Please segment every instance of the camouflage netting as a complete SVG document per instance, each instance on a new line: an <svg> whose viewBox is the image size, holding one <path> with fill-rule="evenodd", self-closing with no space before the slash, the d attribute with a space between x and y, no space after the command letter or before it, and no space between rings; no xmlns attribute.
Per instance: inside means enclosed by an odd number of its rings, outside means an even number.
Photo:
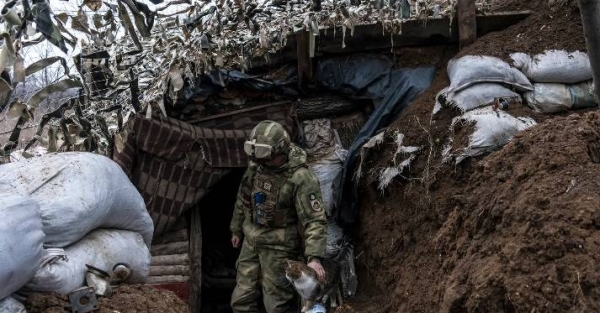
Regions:
<svg viewBox="0 0 600 313"><path fill-rule="evenodd" d="M247 70L258 57L267 59L285 46L289 36L303 29L315 36L320 30L341 28L346 41L357 25L380 23L385 28L381 36L401 33L403 22L455 15L456 0L336 1L260 0L256 1L227 0L211 1L187 0L155 1L115 0L106 1L90 0L55 1L39 0L12 0L5 3L2 9L3 45L0 55L0 113L8 107L7 115L18 120L9 138L3 138L0 156L7 156L20 146L21 128L27 125L37 129L35 133L25 135L25 152L38 142L48 151L93 151L106 155L112 155L113 139L133 114L143 112L151 117L153 109L167 116L166 105L183 98L187 86L195 86L202 75L219 70ZM26 96L14 92L48 68L62 73ZM50 53L34 56L26 52L29 47L50 43ZM488 0L478 2L478 10L489 10ZM46 102L46 112L38 111L40 104ZM20 150L20 155L27 157L32 155ZM66 97L51 97L67 93Z"/></svg>

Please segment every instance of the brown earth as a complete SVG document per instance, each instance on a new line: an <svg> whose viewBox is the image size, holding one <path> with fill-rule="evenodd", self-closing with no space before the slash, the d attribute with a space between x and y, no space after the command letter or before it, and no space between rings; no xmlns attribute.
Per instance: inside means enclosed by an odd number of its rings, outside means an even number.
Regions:
<svg viewBox="0 0 600 313"><path fill-rule="evenodd" d="M523 9L529 9L534 13L525 20L510 27L505 30L488 34L482 37L459 53L458 56L467 55L486 55L498 57L510 62L510 54L517 52L536 54L548 49L561 49L569 51L587 51L580 14L576 1L563 4L558 4L551 6L546 5L547 0L538 0L526 1L516 0L507 2L508 8L518 5ZM499 3L497 10L504 10ZM495 1L501 3L504 1Z"/></svg>
<svg viewBox="0 0 600 313"><path fill-rule="evenodd" d="M424 148L403 179L395 179L383 194L377 188L376 177L368 176L362 180L356 255L359 290L351 305L358 312L580 312L597 311L600 306L599 277L593 269L600 256L600 237L594 232L600 224L597 209L600 166L590 160L600 161L600 113L577 111L553 115L536 114L523 105L513 105L506 111L514 116L530 116L540 124L515 137L505 148L493 154L468 160L459 165L441 164L441 152L450 134L450 122L458 113L444 109L431 118L436 94L449 84L445 66L454 53L450 52L431 59L438 68L438 73L430 89L421 94L386 132L387 139L365 162L370 168L383 168L391 165L391 156L396 149L392 135L395 130L405 134L404 145ZM504 31L486 35L460 53L498 56L506 61L513 52L539 53L546 49L586 50L579 12L573 4L546 6L547 1L502 1L496 6L516 10L532 9L534 15ZM422 64L424 57L415 52L404 53L404 64ZM406 60L411 53L417 60Z"/></svg>
<svg viewBox="0 0 600 313"><path fill-rule="evenodd" d="M99 313L113 313L117 312L128 313L188 313L189 311L187 304L177 297L173 292L142 285L125 285L118 288L111 297L99 297ZM26 306L28 313L71 313L68 297L55 294L44 294L38 293L30 296L27 301Z"/></svg>
<svg viewBox="0 0 600 313"><path fill-rule="evenodd" d="M600 112L556 118L519 134L505 147L477 164L475 173L471 176L462 195L465 203L457 203L433 241L445 277L441 309L446 312L576 312L598 312L600 308L600 278L596 265L600 258L600 213L597 209L600 202L599 187L600 165L593 162L588 152L589 144L600 143Z"/></svg>

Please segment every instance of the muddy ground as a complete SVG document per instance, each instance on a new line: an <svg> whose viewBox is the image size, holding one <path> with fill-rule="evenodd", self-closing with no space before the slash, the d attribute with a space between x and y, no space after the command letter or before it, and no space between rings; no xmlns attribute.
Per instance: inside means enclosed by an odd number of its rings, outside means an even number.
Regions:
<svg viewBox="0 0 600 313"><path fill-rule="evenodd" d="M507 112L515 116L530 116L539 124L519 134L500 151L455 165L441 163L441 151L450 134L450 122L457 113L446 109L431 118L436 94L449 83L446 71L447 61L455 55L475 54L496 56L508 61L510 53L519 52L539 53L547 49L586 50L577 2L566 1L549 5L547 1L495 1L498 10L534 10L534 15L504 31L488 34L459 53L452 48L444 48L431 58L431 53L395 52L401 56L418 58L406 60L406 64L425 64L428 57L439 69L430 89L419 96L386 133L388 139L366 162L375 170L390 166L396 146L392 137L394 130L405 134L405 145L424 148L403 179L396 178L384 193L378 190L375 176L365 177L361 184L361 203L357 236L356 262L359 279L359 293L351 304L357 312L594 312L600 311L600 277L594 270L600 256L600 214L597 209L599 202L600 148L600 112L576 111L553 115L536 114L524 106L511 106Z"/></svg>
<svg viewBox="0 0 600 313"><path fill-rule="evenodd" d="M149 286L137 285L123 285L117 289L115 293L109 297L99 297L98 301L99 309L98 313L189 313L188 305L170 291L158 289ZM26 304L27 313L71 313L68 297L55 294L44 294L38 293L28 297Z"/></svg>

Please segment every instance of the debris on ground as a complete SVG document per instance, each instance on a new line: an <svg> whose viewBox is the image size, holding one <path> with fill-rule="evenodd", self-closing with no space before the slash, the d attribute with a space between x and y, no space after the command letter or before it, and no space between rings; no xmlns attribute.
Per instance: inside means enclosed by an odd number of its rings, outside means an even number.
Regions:
<svg viewBox="0 0 600 313"><path fill-rule="evenodd" d="M189 313L188 305L185 303L172 292L143 285L125 285L116 289L115 293L109 297L103 297L98 299L99 313L113 313L117 312L122 313L136 312L141 313L152 313L156 312L167 313ZM68 297L49 293L38 293L30 296L26 302L27 313L71 313Z"/></svg>

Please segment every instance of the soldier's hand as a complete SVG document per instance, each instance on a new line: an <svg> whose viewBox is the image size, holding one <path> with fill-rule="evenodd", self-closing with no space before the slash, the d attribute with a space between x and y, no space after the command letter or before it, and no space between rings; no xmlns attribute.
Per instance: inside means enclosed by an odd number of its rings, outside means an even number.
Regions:
<svg viewBox="0 0 600 313"><path fill-rule="evenodd" d="M325 271L320 263L316 261L312 261L307 264L307 265L315 271L319 280L319 281L324 282L325 278Z"/></svg>
<svg viewBox="0 0 600 313"><path fill-rule="evenodd" d="M233 235L231 239L232 246L235 248L238 248L240 245L240 237L239 237L235 235Z"/></svg>

